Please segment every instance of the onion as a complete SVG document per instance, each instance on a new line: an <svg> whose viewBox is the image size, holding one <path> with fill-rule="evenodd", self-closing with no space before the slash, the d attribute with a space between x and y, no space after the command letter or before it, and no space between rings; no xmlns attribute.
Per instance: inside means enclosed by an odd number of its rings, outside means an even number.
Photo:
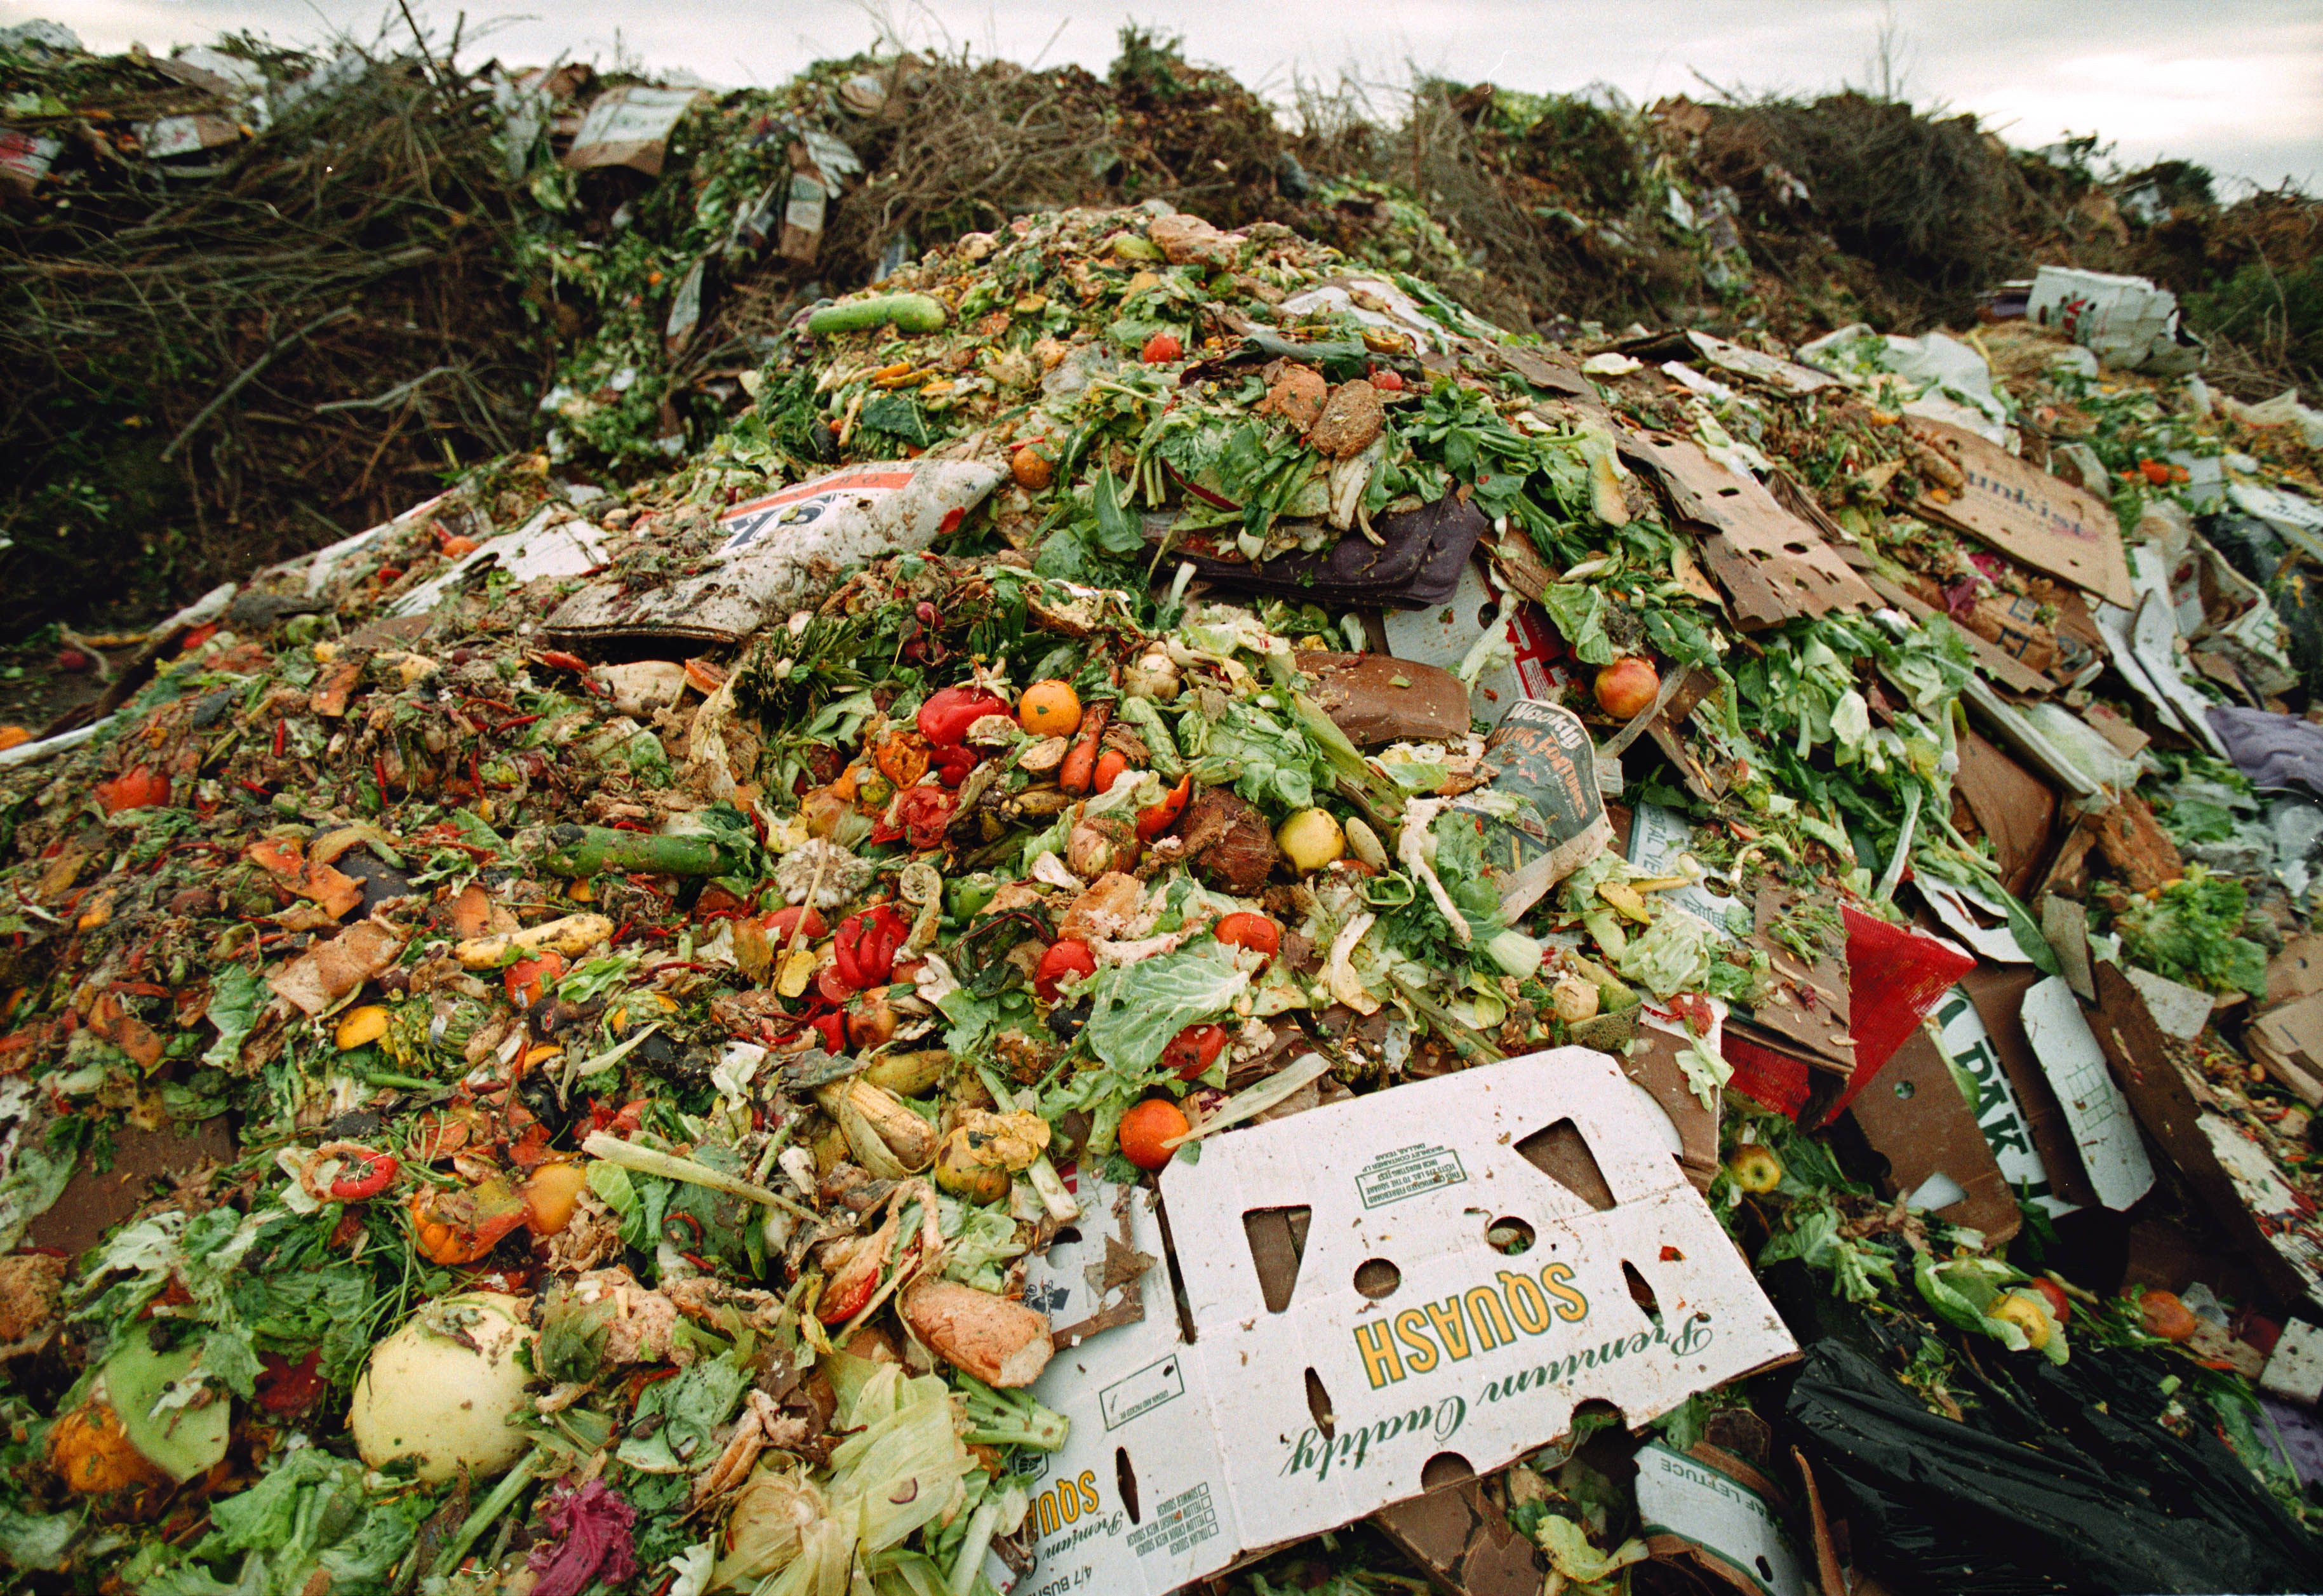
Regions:
<svg viewBox="0 0 2323 1596"><path fill-rule="evenodd" d="M825 1518L828 1509L822 1493L802 1476L763 1463L737 1493L731 1513L719 1544L721 1553L712 1574L712 1588L744 1588L790 1565L799 1555L806 1531Z"/></svg>
<svg viewBox="0 0 2323 1596"><path fill-rule="evenodd" d="M516 1463L531 1445L528 1435L505 1422L526 1407L531 1376L516 1356L519 1348L534 1341L524 1298L491 1293L470 1293L431 1303L376 1348L355 1389L348 1424L363 1463L376 1471L399 1459L412 1458L421 1484L447 1483L465 1469L473 1478L500 1473Z"/></svg>

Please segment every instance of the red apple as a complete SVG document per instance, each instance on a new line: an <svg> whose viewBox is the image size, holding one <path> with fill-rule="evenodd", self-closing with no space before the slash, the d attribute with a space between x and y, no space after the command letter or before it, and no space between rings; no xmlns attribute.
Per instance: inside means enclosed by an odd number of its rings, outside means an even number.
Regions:
<svg viewBox="0 0 2323 1596"><path fill-rule="evenodd" d="M1619 659L1601 670L1595 679L1594 693L1600 706L1614 719L1627 721L1651 706L1660 689L1660 677L1651 662L1641 656Z"/></svg>

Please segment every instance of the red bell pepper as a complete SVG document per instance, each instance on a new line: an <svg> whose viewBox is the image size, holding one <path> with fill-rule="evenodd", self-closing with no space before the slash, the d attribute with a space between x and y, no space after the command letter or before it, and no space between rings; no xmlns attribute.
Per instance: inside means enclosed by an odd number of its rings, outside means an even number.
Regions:
<svg viewBox="0 0 2323 1596"><path fill-rule="evenodd" d="M398 1159L390 1154L342 1147L341 1151L348 1154L348 1160L326 1188L331 1200L343 1203L363 1201L381 1194L393 1183L400 1169Z"/></svg>
<svg viewBox="0 0 2323 1596"><path fill-rule="evenodd" d="M939 690L917 711L916 726L921 734L938 748L960 748L968 731L977 720L990 715L1006 716L1013 712L1005 701L975 687L955 686Z"/></svg>
<svg viewBox="0 0 2323 1596"><path fill-rule="evenodd" d="M1152 840L1174 824L1188 803L1190 793L1190 775L1181 777L1177 784L1160 803L1139 812L1135 823L1136 835L1142 840Z"/></svg>
<svg viewBox="0 0 2323 1596"><path fill-rule="evenodd" d="M909 926L890 905L882 904L848 918L840 923L833 942L834 959L840 978L856 991L887 983L891 978L895 955L909 933Z"/></svg>

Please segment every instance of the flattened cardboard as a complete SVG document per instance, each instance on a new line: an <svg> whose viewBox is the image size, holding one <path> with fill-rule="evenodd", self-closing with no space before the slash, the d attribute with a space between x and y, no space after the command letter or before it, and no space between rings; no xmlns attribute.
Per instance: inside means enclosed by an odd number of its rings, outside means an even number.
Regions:
<svg viewBox="0 0 2323 1596"><path fill-rule="evenodd" d="M1770 977L1768 1000L1754 1008L1750 1016L1756 1024L1776 1033L1828 1068L1851 1073L1856 1060L1855 1042L1850 1032L1849 977L1842 940L1837 949L1827 948L1811 965L1769 934L1777 922L1799 904L1800 895L1768 887L1760 889L1755 902L1756 943L1768 955Z"/></svg>
<svg viewBox="0 0 2323 1596"><path fill-rule="evenodd" d="M2096 1037L2139 1119L2276 1294L2323 1305L2323 1227L2310 1205L2284 1178L2270 1154L2229 1117L2208 1106L2199 1065L2185 1059L2185 1046L2156 1026L2138 990L2117 967L2098 965Z"/></svg>
<svg viewBox="0 0 2323 1596"><path fill-rule="evenodd" d="M1621 453L1653 476L1669 497L1677 516L1704 533L1701 539L1704 559L1728 594L1736 622L1748 631L1838 609L1868 610L1878 606L1877 595L1812 527L1784 509L1762 484L1730 471L1686 439L1651 432L1624 438Z"/></svg>
<svg viewBox="0 0 2323 1596"><path fill-rule="evenodd" d="M1911 430L1959 461L1966 485L1945 503L1924 495L1914 503L1914 513L1970 535L2028 565L2073 582L2112 603L2131 607L2136 602L2117 520L2107 503L2017 457L1977 435L1942 422L1914 419Z"/></svg>
<svg viewBox="0 0 2323 1596"><path fill-rule="evenodd" d="M152 1182L183 1178L207 1160L226 1164L235 1157L235 1141L226 1116L202 1121L190 1137L179 1135L174 1126L155 1132L124 1124L115 1133L113 1164L101 1174L83 1161L69 1180L55 1204L30 1222L27 1243L77 1256L101 1240L107 1230L134 1215L149 1201Z"/></svg>
<svg viewBox="0 0 2323 1596"><path fill-rule="evenodd" d="M1657 876L1680 873L1679 859L1693 844L1693 830L1680 812L1652 803L1640 803L1633 812L1624 857L1630 864ZM1735 940L1728 922L1729 911L1741 907L1749 914L1750 907L1735 896L1719 894L1700 882L1656 894L1662 900L1688 910L1710 925L1721 943L1731 946Z"/></svg>
<svg viewBox="0 0 2323 1596"><path fill-rule="evenodd" d="M2311 994L2268 1010L2254 1020L2245 1033L2245 1042L2253 1057L2310 1106L2323 1105L2323 994Z"/></svg>
<svg viewBox="0 0 2323 1596"><path fill-rule="evenodd" d="M1809 1596L1797 1555L1782 1527L1769 1482L1748 1465L1703 1443L1682 1454L1657 1438L1638 1451L1635 1492L1640 1531L1656 1557L1681 1558L1749 1596Z"/></svg>
<svg viewBox="0 0 2323 1596"><path fill-rule="evenodd" d="M1971 728L1958 739L1960 767L1954 777L1953 791L1967 805L1979 830L1995 844L1997 871L2006 890L2021 897L2047 856L2058 809L2057 793Z"/></svg>
<svg viewBox="0 0 2323 1596"><path fill-rule="evenodd" d="M1182 1340L1161 1269L1140 1276L1145 1316L1060 1351L1032 1391L1073 1421L1065 1448L1027 1464L1038 1564L1025 1591L1159 1594L1231 1565L1245 1552L1333 1528L1424 1491L1423 1471L1485 1473L1566 1432L1579 1401L1610 1400L1634 1427L1703 1390L1796 1356L1796 1347L1612 1058L1568 1047L1459 1072L1225 1133L1165 1169L1161 1183L1189 1335ZM1026 1297L1067 1324L1097 1307L1089 1276L1100 1221L1028 1269ZM1605 1190L1592 1202L1541 1172L1525 1149L1558 1134L1585 1145ZM1126 1204L1135 1248L1159 1253L1162 1229L1151 1193L1138 1189ZM1289 1234L1295 1273L1263 1272L1246 1237ZM1486 1233L1509 1219L1530 1227L1531 1244L1514 1255L1493 1249ZM1652 1313L1632 1298L1632 1274L1653 1296ZM1095 1218L1111 1199L1084 1189Z"/></svg>
<svg viewBox="0 0 2323 1596"><path fill-rule="evenodd" d="M1998 1047L1964 986L1954 986L1931 1017L1938 1043L1955 1070L1969 1077L1976 1090L1973 1111L1978 1127L2006 1185L2021 1191L2052 1218L2076 1211L2080 1205L2055 1193L2032 1116L2019 1098Z"/></svg>
<svg viewBox="0 0 2323 1596"><path fill-rule="evenodd" d="M1519 1533L1478 1481L1468 1478L1380 1510L1371 1520L1390 1540L1415 1561L1437 1588L1453 1596L1540 1596L1550 1565L1533 1543Z"/></svg>
<svg viewBox="0 0 2323 1596"><path fill-rule="evenodd" d="M2154 1178L2127 1097L2107 1068L2107 1052L2090 1028L2079 999L2062 977L2049 977L2025 992L2021 1013L2025 1032L2058 1100L2098 1198L2104 1206L2119 1211L2130 1207L2151 1188ZM2104 970L2099 970L2100 1011L2107 1009ZM2135 989L2117 978L2118 987L2135 996Z"/></svg>
<svg viewBox="0 0 2323 1596"><path fill-rule="evenodd" d="M2323 990L2323 933L2309 932L2286 938L2280 951L2270 959L2267 968L2264 1003L2268 1010Z"/></svg>
<svg viewBox="0 0 2323 1596"><path fill-rule="evenodd" d="M1889 1162L1888 1196L1901 1196L1949 1221L1984 1232L1991 1244L2006 1243L2021 1228L2022 1215L1974 1111L1955 1085L1943 1050L1924 1029L1906 1041L1850 1107L1871 1148Z"/></svg>

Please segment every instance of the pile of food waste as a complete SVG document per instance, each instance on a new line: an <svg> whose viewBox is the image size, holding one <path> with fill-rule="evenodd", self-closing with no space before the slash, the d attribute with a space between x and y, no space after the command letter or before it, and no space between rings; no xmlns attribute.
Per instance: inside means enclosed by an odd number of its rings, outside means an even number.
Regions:
<svg viewBox="0 0 2323 1596"><path fill-rule="evenodd" d="M2256 412L2181 376L2127 375L2030 320L1909 341L1851 327L1799 351L1679 333L1567 352L1484 324L1418 276L1364 268L1272 222L1232 232L1158 204L1024 216L799 314L741 382L753 404L699 455L620 493L513 454L376 528L218 590L156 629L79 724L0 748L0 1555L43 1591L954 1595L1051 1589L1689 1591L1757 1557L1757 1591L1962 1588L1997 1568L2070 1587L2282 1588L2314 1568L2311 1344L2323 1038L2309 1043L2314 821L2303 553L2319 531L2309 411Z"/></svg>

